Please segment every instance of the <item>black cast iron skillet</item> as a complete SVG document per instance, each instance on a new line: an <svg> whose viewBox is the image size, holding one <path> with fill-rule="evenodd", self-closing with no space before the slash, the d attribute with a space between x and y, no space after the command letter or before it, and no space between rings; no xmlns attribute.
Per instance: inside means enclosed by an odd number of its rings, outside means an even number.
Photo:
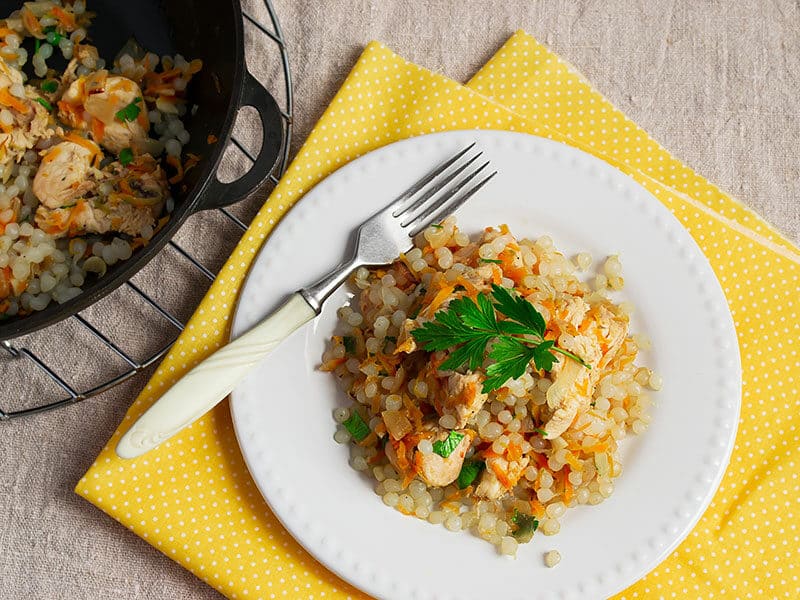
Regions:
<svg viewBox="0 0 800 600"><path fill-rule="evenodd" d="M87 8L97 14L88 35L109 64L129 38L134 37L143 48L159 55L180 53L188 59L201 58L203 69L193 77L188 90L189 104L198 104L196 114L183 119L192 138L185 150L203 157L198 166L187 173L184 181L172 189L176 204L169 221L146 246L140 249L128 260L115 264L101 279L87 279L80 296L64 304L51 303L45 310L0 322L0 340L7 340L49 326L82 310L112 291L129 279L151 259L168 242L188 216L198 211L230 205L256 189L268 176L275 165L281 149L283 124L279 108L273 98L247 70L244 57L242 15L239 0L89 0ZM228 141L238 110L244 106L252 106L258 111L263 129L262 146L250 171L234 182L222 184L216 177L216 170ZM0 4L0 19L23 5L21 1L2 0ZM211 146L206 142L210 134L219 140Z"/></svg>

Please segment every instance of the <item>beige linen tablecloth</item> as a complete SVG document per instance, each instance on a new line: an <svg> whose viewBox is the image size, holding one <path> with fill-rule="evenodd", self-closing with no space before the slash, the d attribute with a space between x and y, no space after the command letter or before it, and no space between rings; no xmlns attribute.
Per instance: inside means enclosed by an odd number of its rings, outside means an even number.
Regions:
<svg viewBox="0 0 800 600"><path fill-rule="evenodd" d="M515 29L523 27L575 65L606 96L686 163L753 207L796 242L800 242L800 209L796 201L800 187L800 125L796 118L800 108L800 8L793 2L697 3L688 1L631 3L620 0L598 3L585 1L535 2L428 0L419 2L330 0L323 3L276 0L276 7L288 38L295 79L296 148L326 105L368 40L381 39L412 61L465 81ZM72 493L75 482L90 464L147 378L148 372L112 392L78 406L23 421L2 424L5 441L0 448L0 524L0 598L220 598L217 593ZM181 316L188 316L203 292L200 280L166 256L139 276L142 287L159 285L159 297ZM77 385L94 380L103 363L95 348L77 336L66 353L62 335L32 340L31 345ZM236 235L212 214L193 218L178 238L213 267L221 264ZM4 396L15 406L40 402L56 392L28 374L12 373L8 361L0 359ZM111 326L120 332L115 339L142 356L171 332L154 321ZM281 85L273 46L248 30L250 68L275 90ZM120 299L95 308L96 321L118 323L134 312ZM266 195L260 193L237 209L246 217ZM253 13L263 14L255 0L244 2ZM229 172L242 162L232 155ZM248 138L245 118L241 137Z"/></svg>

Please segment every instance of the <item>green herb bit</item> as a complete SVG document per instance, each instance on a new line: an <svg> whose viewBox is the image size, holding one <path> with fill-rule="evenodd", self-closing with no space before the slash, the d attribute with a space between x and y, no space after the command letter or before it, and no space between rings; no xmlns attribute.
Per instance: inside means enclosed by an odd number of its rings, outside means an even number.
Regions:
<svg viewBox="0 0 800 600"><path fill-rule="evenodd" d="M353 439L360 442L368 436L370 432L370 428L357 411L353 410L349 418L342 423Z"/></svg>
<svg viewBox="0 0 800 600"><path fill-rule="evenodd" d="M460 489L465 489L474 482L480 473L485 468L485 464L482 460L473 460L465 461L457 479L457 484Z"/></svg>
<svg viewBox="0 0 800 600"><path fill-rule="evenodd" d="M356 353L356 338L353 336L344 336L342 339L346 354L353 355Z"/></svg>
<svg viewBox="0 0 800 600"><path fill-rule="evenodd" d="M493 343L487 355L492 362L487 368L482 390L484 394L500 388L510 379L515 379L524 374L531 360L538 370L549 371L558 359L555 352L565 355L590 368L588 364L574 354L555 347L554 341L544 339L546 324L542 316L530 302L500 286L492 285L491 299L486 293L479 294L475 300L465 297L452 300L447 308L436 313L433 320L412 331L412 335L422 348L428 351L439 351L450 350L450 355L440 366L440 370L456 370L466 365L472 371L482 366L488 344ZM507 318L498 320L497 312Z"/></svg>
<svg viewBox="0 0 800 600"><path fill-rule="evenodd" d="M534 431L535 432L539 434L543 437L547 437L548 434L547 433L544 429L540 428L535 428Z"/></svg>
<svg viewBox="0 0 800 600"><path fill-rule="evenodd" d="M125 148L120 151L119 158L120 163L124 166L129 165L133 161L134 157L133 152L131 148Z"/></svg>
<svg viewBox="0 0 800 600"><path fill-rule="evenodd" d="M48 80L43 82L40 86L43 91L49 93L55 93L58 88L58 83L54 80Z"/></svg>
<svg viewBox="0 0 800 600"><path fill-rule="evenodd" d="M491 259L481 258L480 257L479 262L486 263L498 264L502 264L502 260L498 259Z"/></svg>
<svg viewBox="0 0 800 600"><path fill-rule="evenodd" d="M39 39L37 38L34 43L34 54L38 54L41 44Z"/></svg>
<svg viewBox="0 0 800 600"><path fill-rule="evenodd" d="M535 532L538 528L539 524L538 520L532 515L522 513L515 509L514 514L511 520L517 526L515 531L512 534L515 539L520 543L525 543L530 542Z"/></svg>
<svg viewBox="0 0 800 600"><path fill-rule="evenodd" d="M430 227L441 230L444 227L440 224L431 224Z"/></svg>
<svg viewBox="0 0 800 600"><path fill-rule="evenodd" d="M136 120L141 111L141 107L137 104L143 99L140 97L136 97L130 104L115 113L115 117L119 120L124 122L126 121L130 122Z"/></svg>
<svg viewBox="0 0 800 600"><path fill-rule="evenodd" d="M455 431L451 431L445 440L436 441L432 444L433 448L433 452L444 458L448 458L466 435Z"/></svg>
<svg viewBox="0 0 800 600"><path fill-rule="evenodd" d="M46 100L42 98L36 98L36 101L46 109L46 110L51 111L53 110L53 106Z"/></svg>

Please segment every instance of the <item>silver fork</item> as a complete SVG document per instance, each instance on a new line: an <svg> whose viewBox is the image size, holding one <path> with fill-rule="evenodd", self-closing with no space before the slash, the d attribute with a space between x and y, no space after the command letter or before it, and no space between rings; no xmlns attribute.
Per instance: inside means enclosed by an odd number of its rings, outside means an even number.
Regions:
<svg viewBox="0 0 800 600"><path fill-rule="evenodd" d="M246 374L290 334L319 314L325 300L356 269L362 266L388 264L412 247L414 237L432 223L450 215L488 182L497 173L484 174L489 161L477 164L482 153L476 152L472 144L430 172L404 192L389 205L362 223L354 233L355 241L351 254L328 274L315 283L292 294L282 306L253 328L214 353L196 366L177 382L137 420L118 442L116 452L121 458L134 458L148 451L195 421L226 397Z"/></svg>

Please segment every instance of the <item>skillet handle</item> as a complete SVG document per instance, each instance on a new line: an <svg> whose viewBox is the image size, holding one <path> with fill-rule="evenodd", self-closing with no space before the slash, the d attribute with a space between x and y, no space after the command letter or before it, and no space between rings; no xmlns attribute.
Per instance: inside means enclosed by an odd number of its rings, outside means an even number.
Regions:
<svg viewBox="0 0 800 600"><path fill-rule="evenodd" d="M240 107L251 106L259 113L263 135L261 148L250 170L238 179L228 183L221 183L214 173L201 193L198 210L226 207L244 198L257 189L272 171L278 160L282 145L283 123L280 110L274 97L245 69Z"/></svg>

